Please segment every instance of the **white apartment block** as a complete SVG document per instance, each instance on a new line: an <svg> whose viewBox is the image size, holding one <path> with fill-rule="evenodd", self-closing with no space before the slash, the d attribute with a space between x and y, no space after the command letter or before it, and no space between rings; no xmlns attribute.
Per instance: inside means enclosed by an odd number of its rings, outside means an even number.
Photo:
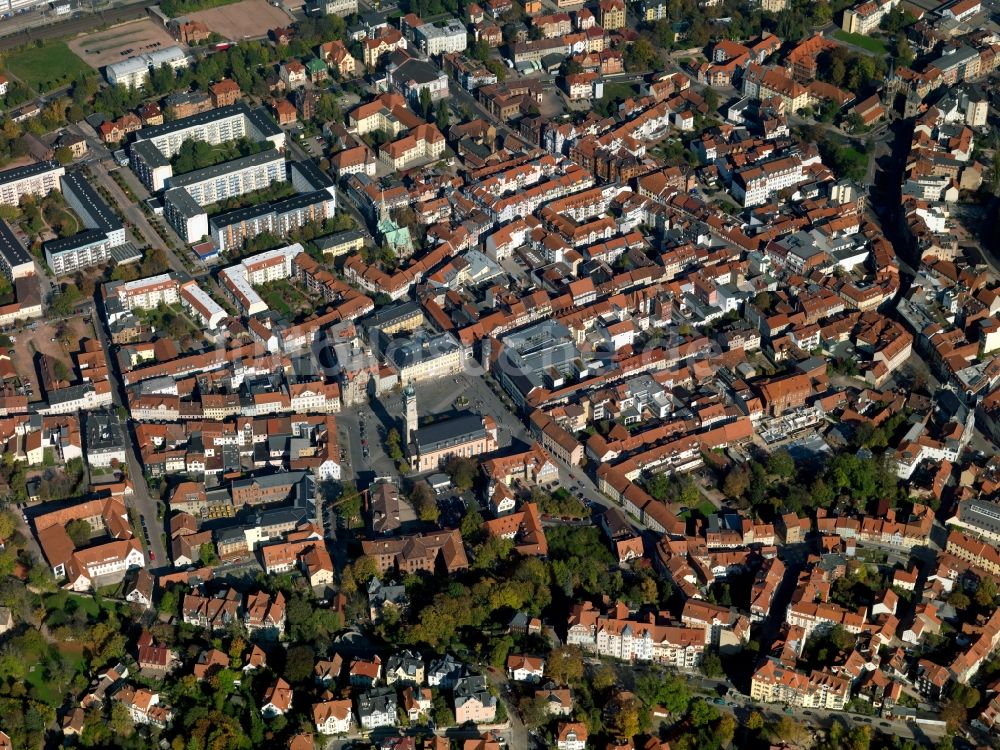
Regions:
<svg viewBox="0 0 1000 750"><path fill-rule="evenodd" d="M44 250L47 264L55 276L71 274L83 269L107 263L110 259L113 245L106 234L99 232L87 232L87 233L45 243Z"/></svg>
<svg viewBox="0 0 1000 750"><path fill-rule="evenodd" d="M763 205L773 196L781 191L799 184L804 178L802 161L796 157L789 157L753 166L738 173L732 183L732 191L734 198L746 207Z"/></svg>
<svg viewBox="0 0 1000 750"><path fill-rule="evenodd" d="M179 294L183 307L200 320L210 330L215 330L218 326L229 314L193 280L189 280L179 287Z"/></svg>
<svg viewBox="0 0 1000 750"><path fill-rule="evenodd" d="M117 284L108 289L108 293L116 296L125 308L130 310L141 309L146 310L155 308L161 304L172 304L178 302L178 281L170 272L155 276Z"/></svg>
<svg viewBox="0 0 1000 750"><path fill-rule="evenodd" d="M285 135L269 116L260 109L252 110L241 102L159 125L142 128L136 135L136 141L149 141L167 160L176 155L185 140L200 140L215 145L245 137L255 141L267 140L277 149L284 149Z"/></svg>
<svg viewBox="0 0 1000 750"><path fill-rule="evenodd" d="M65 173L65 169L54 161L48 161L21 167L18 167L0 172L0 204L16 206L25 195L44 196L60 186L60 179Z"/></svg>
<svg viewBox="0 0 1000 750"><path fill-rule="evenodd" d="M900 0L869 0L844 11L842 23L843 30L847 32L865 35L869 34L877 29L882 19L894 8L898 5Z"/></svg>
<svg viewBox="0 0 1000 750"><path fill-rule="evenodd" d="M284 157L280 152L272 149L172 178L167 182L170 188L183 188L200 207L270 187L273 183L288 181Z"/></svg>
<svg viewBox="0 0 1000 750"><path fill-rule="evenodd" d="M305 250L297 243L289 246L268 251L244 259L239 263L222 270L219 275L223 286L243 312L248 316L263 312L269 308L253 287L271 281L287 278L292 275L294 258Z"/></svg>

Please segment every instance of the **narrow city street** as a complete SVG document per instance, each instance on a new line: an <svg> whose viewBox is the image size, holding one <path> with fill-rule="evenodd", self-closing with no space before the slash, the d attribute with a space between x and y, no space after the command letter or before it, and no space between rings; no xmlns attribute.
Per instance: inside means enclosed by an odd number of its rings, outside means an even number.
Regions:
<svg viewBox="0 0 1000 750"><path fill-rule="evenodd" d="M134 494L130 504L139 514L140 528L135 529L136 534L142 534L141 519L145 519L146 528L149 529L148 540L149 559L147 563L153 569L169 565L170 560L161 533L165 528L165 523L158 518L157 500L150 495L141 463L134 429L135 423L130 419L124 423L126 427L126 455L129 479L133 482ZM113 409L127 409L127 399L103 316L98 315L92 308L91 313L96 331L107 359L108 374L111 386Z"/></svg>

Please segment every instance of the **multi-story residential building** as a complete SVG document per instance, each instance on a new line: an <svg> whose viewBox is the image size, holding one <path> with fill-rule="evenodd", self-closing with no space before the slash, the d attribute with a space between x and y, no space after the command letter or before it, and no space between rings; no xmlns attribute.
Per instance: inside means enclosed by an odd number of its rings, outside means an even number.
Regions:
<svg viewBox="0 0 1000 750"><path fill-rule="evenodd" d="M269 640L276 640L284 636L286 621L286 604L283 594L279 592L272 596L263 591L248 596L244 614L244 626L251 635Z"/></svg>
<svg viewBox="0 0 1000 750"><path fill-rule="evenodd" d="M783 666L777 659L769 658L753 674L751 684L751 698L756 701L771 703L778 702L797 707L818 708L828 710L843 710L851 695L851 681L849 677L835 675L829 672L814 670L808 674Z"/></svg>
<svg viewBox="0 0 1000 750"><path fill-rule="evenodd" d="M255 141L269 141L275 149L282 150L285 145L285 134L263 108L250 109L244 102L237 103L158 125L143 128L137 133L135 142L131 148L133 152L132 168L150 190L162 190L163 184L154 184L149 174L139 165L135 164L134 154L135 144L145 141L151 142L153 146L167 162L176 155L186 140L204 141L214 145L245 138Z"/></svg>
<svg viewBox="0 0 1000 750"><path fill-rule="evenodd" d="M585 750L588 737L588 732L585 724L577 722L560 722L557 727L556 740L557 750Z"/></svg>
<svg viewBox="0 0 1000 750"><path fill-rule="evenodd" d="M821 603L805 601L791 603L786 614L786 621L789 625L801 627L805 632L803 642L814 632L822 633L831 629L835 626L841 626L848 632L854 634L860 634L866 620L865 609L861 608L856 612L852 612L832 603Z"/></svg>
<svg viewBox="0 0 1000 750"><path fill-rule="evenodd" d="M342 17L353 15L358 13L358 0L324 0L319 4L325 15L334 15Z"/></svg>
<svg viewBox="0 0 1000 750"><path fill-rule="evenodd" d="M209 234L208 216L203 207L256 190L266 189L276 182L286 182L288 178L283 155L275 150L270 150L168 179L168 188L164 194L164 212L168 221L185 240L193 244Z"/></svg>
<svg viewBox="0 0 1000 750"><path fill-rule="evenodd" d="M161 703L159 694L142 687L135 687L131 685L123 685L112 695L112 700L125 706L128 711L130 717L135 724L150 725L163 729L170 724L173 718L173 712L171 708Z"/></svg>
<svg viewBox="0 0 1000 750"><path fill-rule="evenodd" d="M341 40L334 40L322 44L318 47L317 52L320 59L339 74L342 79L352 78L357 72L359 64Z"/></svg>
<svg viewBox="0 0 1000 750"><path fill-rule="evenodd" d="M452 690L459 680L471 674L467 667L450 654L446 653L444 657L431 662L427 671L427 683L432 687L437 687L443 690Z"/></svg>
<svg viewBox="0 0 1000 750"><path fill-rule="evenodd" d="M110 282L105 285L104 296L106 301L111 298L115 299L126 309L130 310L141 309L146 310L153 309L162 304L169 305L176 303L178 299L179 281L173 273L165 273L156 276L125 282Z"/></svg>
<svg viewBox="0 0 1000 750"><path fill-rule="evenodd" d="M139 541L134 537L125 506L121 500L114 498L108 500L93 500L80 503L36 517L34 523L39 544L57 580L65 579L67 588L76 591L86 591L93 587L120 581L129 570L145 567L145 558ZM66 525L75 520L86 521L94 531L110 536L112 540L78 548L66 532Z"/></svg>
<svg viewBox="0 0 1000 750"><path fill-rule="evenodd" d="M526 654L516 654L508 657L507 664L507 669L508 675L512 680L520 682L539 682L544 676L544 670L545 662L543 658L531 656Z"/></svg>
<svg viewBox="0 0 1000 750"><path fill-rule="evenodd" d="M309 478L305 471L292 471L273 474L265 474L234 480L230 486L232 501L237 508L245 505L254 506L275 503L284 502L298 490L300 484Z"/></svg>
<svg viewBox="0 0 1000 750"><path fill-rule="evenodd" d="M55 161L46 161L26 166L13 168L0 172L0 204L15 206L19 205L21 198L28 195L41 197L60 187L60 180L65 174L65 169Z"/></svg>
<svg viewBox="0 0 1000 750"><path fill-rule="evenodd" d="M378 348L384 358L396 367L400 383L422 382L448 376L462 371L466 359L464 349L450 333L433 334L425 329L419 329L410 336L402 336L390 339L389 334L381 333L377 334Z"/></svg>
<svg viewBox="0 0 1000 750"><path fill-rule="evenodd" d="M455 706L455 717L458 724L469 722L477 724L482 723L492 723L496 717L497 703L497 698L490 692L486 677L479 674L458 679L453 690Z"/></svg>
<svg viewBox="0 0 1000 750"><path fill-rule="evenodd" d="M246 193L267 188L276 182L284 182L289 180L283 154L273 148L259 153L170 178L167 183L168 190L166 196L176 189L182 189L202 207L231 198L238 197Z"/></svg>
<svg viewBox="0 0 1000 750"><path fill-rule="evenodd" d="M33 259L14 234L7 223L0 219L0 270L9 282L35 275L35 267Z"/></svg>
<svg viewBox="0 0 1000 750"><path fill-rule="evenodd" d="M217 108L229 106L236 104L240 99L242 92L238 84L232 80L227 78L214 83L209 86L209 92L212 98L213 106Z"/></svg>
<svg viewBox="0 0 1000 750"><path fill-rule="evenodd" d="M705 633L705 643L721 650L739 650L749 639L750 620L736 609L690 598L684 605L681 618L682 624L691 628L702 628Z"/></svg>
<svg viewBox="0 0 1000 750"><path fill-rule="evenodd" d="M381 29L379 35L372 38L363 39L362 45L365 65L372 70L378 66L382 56L397 50L405 50L407 46L406 39L398 30L390 27L390 28Z"/></svg>
<svg viewBox="0 0 1000 750"><path fill-rule="evenodd" d="M242 596L234 589L227 589L225 592L213 597L204 596L200 593L186 594L182 602L182 619L187 624L207 629L213 632L224 631L234 624L239 625L242 621Z"/></svg>
<svg viewBox="0 0 1000 750"><path fill-rule="evenodd" d="M88 465L97 468L106 468L115 463L124 464L126 459L125 448L126 437L118 412L114 410L89 412L86 418L86 453Z"/></svg>
<svg viewBox="0 0 1000 750"><path fill-rule="evenodd" d="M385 668L385 681L387 685L393 685L397 683L404 685L409 684L417 686L423 684L425 673L425 667L422 659L411 651L403 649L388 658Z"/></svg>
<svg viewBox="0 0 1000 750"><path fill-rule="evenodd" d="M312 705L313 720L318 733L325 735L348 734L353 726L353 714L351 700L330 700L321 701Z"/></svg>
<svg viewBox="0 0 1000 750"><path fill-rule="evenodd" d="M357 711L361 726L368 731L383 727L397 726L397 700L396 689L389 687L380 687L358 694L357 701Z"/></svg>
<svg viewBox="0 0 1000 750"><path fill-rule="evenodd" d="M265 233L281 238L311 223L320 223L335 216L336 198L325 190L305 193L274 203L266 203L216 215L209 220L210 234L219 252L230 252L240 249L245 242Z"/></svg>
<svg viewBox="0 0 1000 750"><path fill-rule="evenodd" d="M881 21L889 12L899 4L899 0L868 0L843 11L842 26L843 30L849 33L867 35L874 31L878 28Z"/></svg>
<svg viewBox="0 0 1000 750"><path fill-rule="evenodd" d="M600 614L590 603L575 606L570 614L567 642L593 652L625 661L651 661L687 670L695 669L701 662L706 644L710 642L710 628L697 625L689 627L661 624L655 616L645 619L634 619L621 603L608 615Z"/></svg>
<svg viewBox="0 0 1000 750"><path fill-rule="evenodd" d="M265 692L261 709L261 713L266 719L286 714L292 707L294 695L292 688L285 680L279 677L270 685Z"/></svg>
<svg viewBox="0 0 1000 750"><path fill-rule="evenodd" d="M607 31L613 31L619 29L624 28L626 24L626 8L624 0L601 0L599 4L599 25Z"/></svg>
<svg viewBox="0 0 1000 750"><path fill-rule="evenodd" d="M799 157L791 156L749 167L735 174L732 185L732 195L746 207L763 205L777 193L799 184L804 180L803 163Z"/></svg>
<svg viewBox="0 0 1000 750"><path fill-rule="evenodd" d="M268 251L244 259L239 263L224 269L220 272L220 279L224 288L240 308L247 315L253 315L267 309L267 305L253 287L277 280L287 278L293 275L293 260L305 250L297 243L289 246Z"/></svg>

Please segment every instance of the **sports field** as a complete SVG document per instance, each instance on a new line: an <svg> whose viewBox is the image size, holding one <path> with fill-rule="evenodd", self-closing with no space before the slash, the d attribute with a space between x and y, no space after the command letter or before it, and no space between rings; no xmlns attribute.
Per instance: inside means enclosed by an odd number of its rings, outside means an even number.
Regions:
<svg viewBox="0 0 1000 750"><path fill-rule="evenodd" d="M84 61L70 50L66 44L60 41L47 41L41 47L31 46L10 53L5 59L5 65L11 73L30 87L39 92L51 91L71 82L79 72L93 73L93 71Z"/></svg>

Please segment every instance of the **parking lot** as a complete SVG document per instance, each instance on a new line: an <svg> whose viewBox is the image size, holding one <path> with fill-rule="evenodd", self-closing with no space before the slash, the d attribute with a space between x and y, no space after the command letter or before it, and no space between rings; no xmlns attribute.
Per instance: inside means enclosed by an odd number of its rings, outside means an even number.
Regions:
<svg viewBox="0 0 1000 750"><path fill-rule="evenodd" d="M142 19L100 32L82 35L68 42L69 48L89 65L97 69L113 63L121 62L131 56L139 55L176 45L175 40L161 27L150 19Z"/></svg>
<svg viewBox="0 0 1000 750"><path fill-rule="evenodd" d="M30 401L40 399L43 395L40 384L37 363L37 354L44 354L52 357L66 368L66 372L69 381L75 380L74 364L70 353L79 349L81 340L94 337L93 329L88 320L78 317L71 317L59 322L37 321L19 331L9 334L12 340L12 360L15 370Z"/></svg>

